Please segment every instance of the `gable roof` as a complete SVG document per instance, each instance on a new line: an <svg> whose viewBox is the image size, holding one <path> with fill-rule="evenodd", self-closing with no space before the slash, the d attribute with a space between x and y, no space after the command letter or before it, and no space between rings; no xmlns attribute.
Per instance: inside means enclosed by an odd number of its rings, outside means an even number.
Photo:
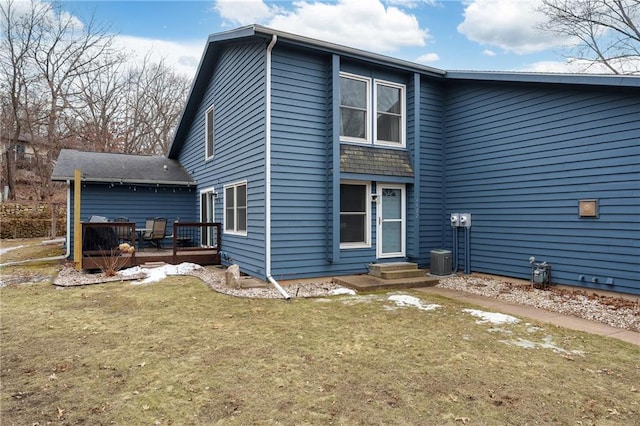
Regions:
<svg viewBox="0 0 640 426"><path fill-rule="evenodd" d="M62 149L52 174L52 181L73 181L76 168L82 171L82 180L89 182L113 182L147 184L180 185L188 186L197 184L193 179L177 161L161 156L147 156L113 153L106 153L86 152L68 149Z"/></svg>
<svg viewBox="0 0 640 426"><path fill-rule="evenodd" d="M213 34L209 36L188 97L171 145L167 154L169 158L176 158L191 121L200 103L212 73L221 48L226 44L251 39L269 41L275 36L279 45L283 44L302 47L328 53L338 53L342 56L357 59L363 59L369 62L388 67L416 72L437 77L444 77L445 71L411 62L357 49L272 29L255 24L228 31Z"/></svg>
<svg viewBox="0 0 640 426"><path fill-rule="evenodd" d="M446 71L408 61L349 47L268 28L257 24L253 24L228 31L212 34L208 38L187 100L167 154L168 158L176 158L186 137L186 133L201 101L217 60L221 48L228 43L236 43L248 39L269 41L276 37L278 44L302 47L322 52L338 54L346 58L356 59L383 66L417 73L446 81L475 81L523 83L566 84L613 87L640 88L640 77L633 76L580 74L556 74L513 72Z"/></svg>

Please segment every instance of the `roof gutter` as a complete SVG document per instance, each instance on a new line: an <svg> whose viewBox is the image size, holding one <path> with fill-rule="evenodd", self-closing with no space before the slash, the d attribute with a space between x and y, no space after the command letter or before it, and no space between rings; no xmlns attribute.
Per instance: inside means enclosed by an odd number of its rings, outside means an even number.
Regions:
<svg viewBox="0 0 640 426"><path fill-rule="evenodd" d="M265 263L266 277L271 284L277 289L286 300L290 299L289 295L271 275L271 82L271 53L277 41L277 35L273 34L266 53L266 96L265 115L266 119L265 128L265 156L266 160L265 169Z"/></svg>

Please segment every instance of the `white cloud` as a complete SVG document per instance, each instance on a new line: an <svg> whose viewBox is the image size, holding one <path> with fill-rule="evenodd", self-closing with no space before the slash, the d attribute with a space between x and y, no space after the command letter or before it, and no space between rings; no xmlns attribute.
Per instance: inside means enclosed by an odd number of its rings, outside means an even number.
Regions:
<svg viewBox="0 0 640 426"><path fill-rule="evenodd" d="M335 2L327 2L317 1L313 2L299 1L293 3L293 9L270 8L261 0L251 0L247 2L235 2L231 0L216 0L215 8L222 17L234 24L246 24L252 21L279 30L377 52L392 52L404 47L420 47L425 45L425 41L429 36L428 31L421 28L416 17L392 5L386 6L379 0L339 0Z"/></svg>
<svg viewBox="0 0 640 426"><path fill-rule="evenodd" d="M431 6L435 6L437 4L437 0L385 0L386 4L400 7L409 8L411 9L416 8L422 4L427 4Z"/></svg>
<svg viewBox="0 0 640 426"><path fill-rule="evenodd" d="M214 6L214 10L218 12L222 18L237 24L244 25L259 23L264 21L270 18L277 13L279 9L269 6L262 0L216 0Z"/></svg>
<svg viewBox="0 0 640 426"><path fill-rule="evenodd" d="M520 54L532 53L567 44L567 39L559 37L549 33L540 31L534 27L545 21L546 16L536 10L541 0L472 0L467 5L464 12L464 21L457 27L458 31L469 39L484 45L498 46L505 51Z"/></svg>
<svg viewBox="0 0 640 426"><path fill-rule="evenodd" d="M489 49L484 49L486 50L483 50L482 54L486 56L495 57L497 55L496 52L493 51Z"/></svg>
<svg viewBox="0 0 640 426"><path fill-rule="evenodd" d="M124 35L119 35L115 37L115 44L131 54L131 62L135 64L141 64L147 54L153 62L158 62L163 58L166 65L171 67L178 73L183 74L191 78L195 75L204 47L204 41L198 41L189 43L151 39Z"/></svg>
<svg viewBox="0 0 640 426"><path fill-rule="evenodd" d="M439 55L436 53L428 53L422 55L418 57L415 61L419 63L431 63L439 61L440 59Z"/></svg>

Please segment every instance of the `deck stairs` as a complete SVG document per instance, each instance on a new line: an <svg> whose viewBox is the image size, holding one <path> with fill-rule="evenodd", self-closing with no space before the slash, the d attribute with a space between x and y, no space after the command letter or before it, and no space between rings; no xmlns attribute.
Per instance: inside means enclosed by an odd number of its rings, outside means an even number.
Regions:
<svg viewBox="0 0 640 426"><path fill-rule="evenodd" d="M438 284L439 280L435 277L427 275L429 271L424 269L419 269L417 264L408 262L396 262L392 263L383 263L369 264L369 274L335 277L333 280L335 283L349 287L359 291L372 291L382 289L402 289L434 286Z"/></svg>

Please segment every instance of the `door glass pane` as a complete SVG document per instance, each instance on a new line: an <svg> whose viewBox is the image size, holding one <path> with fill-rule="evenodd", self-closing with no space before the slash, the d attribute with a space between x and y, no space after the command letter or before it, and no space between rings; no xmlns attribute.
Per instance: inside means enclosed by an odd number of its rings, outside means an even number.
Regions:
<svg viewBox="0 0 640 426"><path fill-rule="evenodd" d="M382 211L382 215L383 219L401 219L402 212L401 205L401 193L400 189L383 189Z"/></svg>
<svg viewBox="0 0 640 426"><path fill-rule="evenodd" d="M382 245L382 253L398 253L402 251L401 242L401 222L397 221L391 222L383 222L382 227L382 236L383 240Z"/></svg>

